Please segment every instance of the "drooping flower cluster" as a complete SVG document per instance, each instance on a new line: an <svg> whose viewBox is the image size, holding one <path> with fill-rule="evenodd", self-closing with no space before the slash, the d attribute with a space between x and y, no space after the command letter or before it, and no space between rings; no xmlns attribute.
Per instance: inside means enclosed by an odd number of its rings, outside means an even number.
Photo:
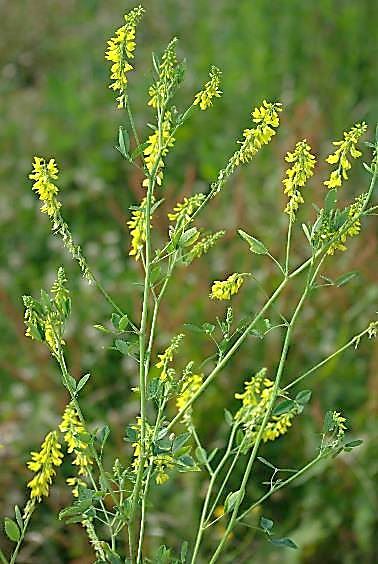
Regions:
<svg viewBox="0 0 378 564"><path fill-rule="evenodd" d="M205 110L211 106L213 102L213 98L217 97L221 97L222 93L220 89L221 77L221 73L220 69L215 66L211 66L209 73L209 81L205 83L203 89L195 95L194 105L199 105L201 110Z"/></svg>
<svg viewBox="0 0 378 564"><path fill-rule="evenodd" d="M48 162L43 158L35 156L34 159L32 172L28 177L34 181L32 189L38 193L40 200L44 203L41 207L41 212L46 214L50 217L55 217L62 204L55 198L59 191L57 186L52 181L58 179L58 169L55 162L55 159L50 158Z"/></svg>
<svg viewBox="0 0 378 564"><path fill-rule="evenodd" d="M219 239L225 235L225 230L220 231L206 234L198 241L195 244L190 250L187 257L185 257L185 263L190 263L194 258L199 258L205 254L216 244Z"/></svg>
<svg viewBox="0 0 378 564"><path fill-rule="evenodd" d="M161 369L160 380L164 382L169 377L174 374L174 370L168 367L173 360L174 353L178 348L181 342L185 335L183 334L179 334L173 338L170 344L162 354L158 354L159 361L156 363L156 367Z"/></svg>
<svg viewBox="0 0 378 564"><path fill-rule="evenodd" d="M125 107L126 99L126 92L128 80L127 73L133 69L129 61L134 57L135 45L135 38L136 26L139 22L144 12L143 6L139 6L124 15L125 24L116 30L115 35L108 42L108 48L104 57L112 63L110 77L113 82L108 86L119 93L117 99L119 109Z"/></svg>
<svg viewBox="0 0 378 564"><path fill-rule="evenodd" d="M171 128L171 113L167 111L164 118L161 129L161 133L157 128L153 134L149 136L147 141L148 145L144 150L144 162L151 176L155 172L156 182L160 187L162 184L164 163L163 158L168 154L169 148L174 145L175 139L171 134L170 130ZM143 186L148 186L150 179L147 178L143 180Z"/></svg>
<svg viewBox="0 0 378 564"><path fill-rule="evenodd" d="M176 399L176 408L180 411L184 408L201 386L203 382L203 375L195 374L189 374L185 377L184 377L180 392ZM190 407L183 415L183 421L187 423L190 421L192 410Z"/></svg>
<svg viewBox="0 0 378 564"><path fill-rule="evenodd" d="M237 294L244 281L243 275L238 273L234 273L225 280L223 281L214 281L211 289L210 298L214 299L223 300L229 300L233 295Z"/></svg>
<svg viewBox="0 0 378 564"><path fill-rule="evenodd" d="M178 66L178 62L176 52L176 46L177 38L173 38L169 43L162 56L161 61L157 70L158 74L158 80L148 88L148 92L150 99L148 105L154 108L162 107L167 101L177 85L179 79Z"/></svg>
<svg viewBox="0 0 378 564"><path fill-rule="evenodd" d="M143 198L138 209L132 211L132 217L127 223L130 230L131 237L132 237L130 250L129 253L130 256L135 256L135 260L139 260L142 251L146 240L146 223L145 218L146 198Z"/></svg>
<svg viewBox="0 0 378 564"><path fill-rule="evenodd" d="M77 412L72 402L66 406L59 428L64 435L64 439L67 444L67 451L74 454L73 464L78 468L78 477L71 477L67 479L68 486L71 486L74 496L78 497L78 486L86 484L80 478L80 476L85 477L89 475L90 469L93 462L90 452L89 445L89 435L86 431L79 418Z"/></svg>
<svg viewBox="0 0 378 564"><path fill-rule="evenodd" d="M175 221L185 224L191 220L191 216L195 210L197 210L203 202L205 198L205 194L201 193L198 193L188 198L185 197L183 201L177 203L172 212L168 213L168 219L171 221Z"/></svg>
<svg viewBox="0 0 378 564"><path fill-rule="evenodd" d="M27 462L27 467L36 474L35 475L32 480L28 482L27 486L31 489L30 496L40 502L43 496L47 497L49 494L49 489L56 472L54 468L60 466L62 462L63 455L61 451L61 446L58 440L58 436L56 431L52 431L47 434L41 446L41 450L38 452L31 452L31 460Z"/></svg>
<svg viewBox="0 0 378 564"><path fill-rule="evenodd" d="M261 148L264 144L268 144L271 139L276 133L275 128L279 127L279 113L282 109L280 103L270 103L263 99L263 104L252 111L253 122L257 125L253 128L243 130L244 139L241 143L241 147L231 158L232 167L234 168L240 164L249 162Z"/></svg>
<svg viewBox="0 0 378 564"><path fill-rule="evenodd" d="M288 196L289 200L284 210L284 212L288 214L291 220L294 221L296 212L300 204L304 202L300 189L313 174L313 170L315 163L315 158L310 152L311 148L304 138L304 140L297 142L293 152L288 152L285 157L285 160L290 163L294 163L293 166L286 171L286 178L282 181L285 187L284 193Z"/></svg>
<svg viewBox="0 0 378 564"><path fill-rule="evenodd" d="M349 131L344 132L344 139L341 141L333 141L332 143L339 147L336 151L328 156L326 160L328 163L338 165L336 170L332 171L330 178L326 181L324 183L329 189L338 188L342 185L342 181L348 179L348 171L351 167L351 164L348 158L349 154L353 158L358 158L363 154L355 147L361 136L367 131L367 124L364 122L355 124Z"/></svg>
<svg viewBox="0 0 378 564"><path fill-rule="evenodd" d="M241 422L246 433L246 441L248 445L252 445L257 436L262 421L268 408L272 395L274 384L266 375L267 369L263 368L249 381L244 382L245 391L240 394L236 392L235 397L237 399L242 400L242 406L235 415L235 419ZM276 416L272 415L267 423L263 432L262 439L265 442L273 440L286 433L288 429L292 424L292 420L298 411L295 407L286 412Z"/></svg>

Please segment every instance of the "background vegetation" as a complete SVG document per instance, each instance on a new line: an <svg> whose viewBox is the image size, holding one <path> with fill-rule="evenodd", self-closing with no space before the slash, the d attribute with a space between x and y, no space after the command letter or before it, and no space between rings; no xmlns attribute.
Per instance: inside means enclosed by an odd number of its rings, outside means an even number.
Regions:
<svg viewBox="0 0 378 564"><path fill-rule="evenodd" d="M106 287L126 309L138 316L139 266L128 260L128 208L142 197L140 172L129 168L114 149L118 126L125 123L124 113L115 110L112 92L107 89L108 69L103 57L105 43L130 5L118 0L24 0L1 3L3 20L0 41L0 125L2 148L0 155L0 355L1 377L0 414L0 515L10 515L14 503L23 504L28 476L25 465L29 450L37 448L44 434L56 424L67 398L47 349L24 338L22 296L52 284L57 264L64 264L70 280L74 306L67 347L73 374L93 373L84 404L93 427L109 424L113 430L109 448L111 457L131 455L122 439L126 422L136 415L138 407L129 388L137 383L134 366L110 348L111 340L93 328L94 323L106 323L112 311L83 280L58 241L49 235L48 218L41 218L27 178L34 153L55 157L62 171L61 182L65 213L73 232ZM209 282L233 271L243 272L251 257L235 234L238 226L262 239L277 255L281 250L280 230L285 223L281 183L284 167L283 156L298 138L306 137L321 159L331 151L330 139L336 139L356 121L364 119L370 124L370 138L377 118L376 28L378 5L370 0L332 0L275 2L251 0L150 0L138 37L136 71L131 78L130 91L140 133L146 137L150 113L146 106L152 50L160 52L174 34L180 38L179 50L187 59L187 77L177 102L185 105L205 80L210 63L222 68L224 97L209 112L198 112L181 132L167 165L166 205L162 207L155 233L163 237L167 226L164 213L182 196L205 187L230 155L241 129L248 124L250 108L265 98L284 102L280 134L249 168L235 178L200 220L211 229L227 228L227 235L217 249L180 274L171 286L159 320L161 346L187 322L213 321L224 310L208 300ZM277 550L249 533L236 534L234 562L247 562L256 550L267 563L376 562L378 443L378 349L366 341L314 374L308 384L315 390L310 411L285 438L264 447L263 456L282 466L294 467L313 455L323 415L328 408L341 408L348 417L353 437L364 438L364 445L347 457L340 457L273 498L262 511L299 545L299 550ZM315 295L305 314L288 364L293 374L300 373L367 325L377 308L376 223L370 217L361 237L350 243L348 253L337 256L329 276L356 269L361 274L348 285ZM60 477L47 503L39 509L20 562L91 563L92 555L78 526L65 527L54 517L62 504L69 502L70 492ZM198 406L196 414L202 437L216 447L226 398L232 409L234 392L246 377L263 365L273 369L280 343L275 335L263 341L252 337ZM169 481L160 491L148 524L149 542L174 544L176 537L195 529L196 499L203 477L196 475ZM213 348L203 335L184 329L187 334L182 356L199 362ZM234 301L241 314L250 312L261 296L252 282ZM275 284L275 272L269 263L254 255L256 277L270 290ZM306 200L321 202L326 169L320 167L310 184ZM357 163L345 192L348 202L369 177ZM266 469L262 466L250 494L261 491ZM296 253L305 253L305 238L298 232ZM312 213L309 204L302 213Z"/></svg>

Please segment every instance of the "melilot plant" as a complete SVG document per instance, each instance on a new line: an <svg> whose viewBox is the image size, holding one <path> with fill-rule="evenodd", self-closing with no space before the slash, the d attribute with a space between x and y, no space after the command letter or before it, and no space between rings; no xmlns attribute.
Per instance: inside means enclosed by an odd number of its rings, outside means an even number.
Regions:
<svg viewBox="0 0 378 564"><path fill-rule="evenodd" d="M28 498L23 509L15 507L15 519L5 518L5 533L16 544L9 558L1 553L2 563L15 563L33 513L49 492L63 459L71 460L72 475L66 480L74 498L71 505L62 509L58 517L68 523L81 523L94 550L97 563L218 563L234 541L233 532L237 527L252 526L247 519L253 510L322 460L358 446L362 441L345 439L346 420L336 408L326 413L316 453L298 469L283 470L259 454L264 443L281 439L296 422L311 398L311 391L300 386L308 376L351 346L357 346L362 336L376 337L376 320L310 369L292 379L285 369L289 347L296 341L295 325L313 291L329 284L339 286L347 281L349 274L335 280L321 278L324 267L336 253L346 250L348 239L360 235L363 218L373 213L372 198L377 176L377 132L373 143L367 143L373 154L370 164L363 163L371 180L368 188L343 209L337 203L353 160L362 156L358 146L368 127L363 121L352 126L335 145L336 149L326 160L333 167L324 185L324 206L298 229L297 215L306 195L306 183L313 174L316 159L306 139L299 140L285 158L289 166L282 182L287 201L283 211L287 216L287 237L279 258L243 226L236 226L241 247L264 260L273 260L281 280L259 308L240 320L230 301L254 280L252 271L219 275L220 280L210 281L208 298L225 302L224 316L213 324L205 321L199 329L214 341L215 354L199 366L187 358L179 368L180 346L187 336L180 327L162 352L156 349L156 338L160 306L177 267L188 267L222 241L225 231L203 232L196 224L197 217L232 178L237 169L249 163L276 135L283 109L280 103L265 100L252 110L250 127L245 129L236 149L205 193L188 194L182 201L172 204L166 243L158 246L153 232L154 216L163 201L167 153L175 148L176 134L195 110L207 111L221 94L221 71L212 65L208 80L183 112L173 106L173 99L184 77L184 68L176 53L176 37L170 41L160 58L153 56L154 81L147 92L154 122L146 141L142 142L136 129L128 92L129 73L133 70L136 30L144 11L140 5L125 15L125 21L108 43L106 58L111 62L111 88L115 91L118 108L127 113L128 128L119 127L118 151L130 164L143 167L145 195L125 219L130 231L130 260L138 261L143 281L140 303L140 319L133 319L102 286L64 220L57 182L59 170L53 158L35 157L30 178L42 204L41 211L50 218L54 235L59 236L90 284L94 284L110 305L112 329L99 322L96 328L114 337L112 347L133 359L140 383L133 391L140 399L140 409L133 421L125 421L126 437L133 451L131 461L127 451L110 461L105 446L110 430L93 432L80 404L89 375L76 380L66 362L64 332L71 308L71 299L63 267L58 268L56 281L49 292L42 290L39 299L24 295L26 336L45 343L59 367L68 398L59 426L48 431L39 450L32 452L27 466L31 473ZM251 333L263 337L272 330L282 333L282 345L276 368L255 366L241 389L234 389L239 406L235 413L225 410L227 436L219 436L221 446L211 452L201 438L192 415L198 402ZM185 472L200 472L206 474L206 488L195 536L150 555L145 536L152 491ZM281 293L298 278L303 287L293 306L289 319L282 315L276 325L268 317L271 310L279 307ZM264 464L270 474L264 495L252 500L246 488L255 478L256 463ZM293 540L275 535L272 520L262 516L257 530L275 545L297 548ZM307 257L294 266L291 250L293 237L307 237ZM222 524L221 535L210 554L203 549L205 537ZM230 477L237 466L242 477L237 490L230 491Z"/></svg>

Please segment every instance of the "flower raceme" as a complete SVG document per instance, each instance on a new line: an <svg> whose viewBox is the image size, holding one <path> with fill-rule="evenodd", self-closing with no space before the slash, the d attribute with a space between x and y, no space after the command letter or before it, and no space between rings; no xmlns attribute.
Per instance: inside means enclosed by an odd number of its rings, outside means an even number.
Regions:
<svg viewBox="0 0 378 564"><path fill-rule="evenodd" d="M337 169L332 172L329 180L325 181L324 183L329 189L338 188L342 185L342 181L348 179L348 173L352 165L348 159L348 152L352 158L358 158L363 154L355 147L361 136L367 131L367 124L364 122L355 124L349 131L344 132L344 140L331 142L339 148L336 151L328 156L326 160L329 164L333 164L338 165Z"/></svg>
<svg viewBox="0 0 378 564"><path fill-rule="evenodd" d="M299 205L304 202L300 189L313 174L313 170L315 163L315 158L310 152L311 148L304 138L304 140L297 142L293 152L288 152L285 157L286 162L293 163L293 166L286 171L286 178L282 181L285 187L284 193L288 196L289 200L284 210L289 216L292 221L295 220L295 215Z"/></svg>
<svg viewBox="0 0 378 564"><path fill-rule="evenodd" d="M237 294L244 281L243 275L238 273L234 273L225 280L223 281L214 281L211 290L210 296L212 299L225 300L229 300L233 295Z"/></svg>
<svg viewBox="0 0 378 564"><path fill-rule="evenodd" d="M205 110L209 108L212 104L215 97L221 97L222 93L220 89L220 81L221 73L220 69L215 66L211 66L209 73L209 81L205 84L203 89L195 95L195 98L193 104L195 105L199 105L201 110Z"/></svg>
<svg viewBox="0 0 378 564"><path fill-rule="evenodd" d="M29 174L29 178L35 181L32 188L38 193L40 200L44 203L41 207L41 212L46 214L50 217L54 217L61 207L61 203L57 200L58 188L52 181L58 179L58 169L55 162L55 159L52 158L47 162L44 158L35 156L33 164L33 169L31 174Z"/></svg>
<svg viewBox="0 0 378 564"><path fill-rule="evenodd" d="M126 91L128 80L127 73L133 69L129 61L134 57L136 26L140 20L144 12L143 6L139 6L124 15L125 24L116 30L115 35L108 42L108 48L104 57L112 63L110 77L113 81L109 87L118 92L119 96L117 98L118 108L123 108L126 104Z"/></svg>
<svg viewBox="0 0 378 564"><path fill-rule="evenodd" d="M56 472L53 466L57 467L61 465L63 456L56 431L52 431L47 434L41 446L41 450L38 452L31 452L31 460L27 462L27 466L31 471L35 472L35 475L31 481L29 481L28 486L31 490L30 497L41 501L42 496L48 497L49 493L49 489Z"/></svg>
<svg viewBox="0 0 378 564"><path fill-rule="evenodd" d="M139 260L146 240L146 227L145 216L146 198L144 198L141 203L138 209L132 211L132 215L131 219L127 223L128 227L129 227L132 240L131 241L131 247L129 253L130 256L135 256L135 260Z"/></svg>
<svg viewBox="0 0 378 564"><path fill-rule="evenodd" d="M68 453L73 453L75 456L73 463L78 469L78 474L81 476L88 476L90 467L93 463L92 459L89 453L89 448L88 444L89 436L85 430L78 416L77 412L73 403L71 402L66 408L63 414L62 420L59 426L60 431L64 433L64 439L68 447L67 449ZM69 477L70 482L67 483L72 484L72 481Z"/></svg>
<svg viewBox="0 0 378 564"><path fill-rule="evenodd" d="M151 175L155 172L156 183L160 186L162 185L164 163L163 159L168 153L169 148L174 145L175 139L170 133L171 123L171 113L167 111L164 118L161 129L161 132L157 129L153 134L148 137L147 146L144 150L144 161L149 173ZM143 181L143 186L148 187L151 178L145 178Z"/></svg>

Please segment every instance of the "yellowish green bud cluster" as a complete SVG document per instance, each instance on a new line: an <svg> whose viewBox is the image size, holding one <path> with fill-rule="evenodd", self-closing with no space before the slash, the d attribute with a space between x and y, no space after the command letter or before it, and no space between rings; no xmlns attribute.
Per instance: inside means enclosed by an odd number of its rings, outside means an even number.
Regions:
<svg viewBox="0 0 378 564"><path fill-rule="evenodd" d="M41 207L41 212L46 214L50 217L55 217L61 206L61 203L57 200L58 188L52 181L58 179L58 169L55 162L55 159L50 158L48 162L43 158L35 156L34 159L32 172L28 177L34 181L32 189L38 193L40 200L44 203Z"/></svg>
<svg viewBox="0 0 378 564"><path fill-rule="evenodd" d="M195 258L199 258L208 252L217 242L220 238L224 236L225 232L224 229L220 231L206 234L194 245L190 251L188 259L186 259L186 262L190 262Z"/></svg>
<svg viewBox="0 0 378 564"><path fill-rule="evenodd" d="M69 292L65 286L66 280L64 269L60 267L57 274L57 278L52 287L51 292L54 296L52 299L47 292L41 290L41 297L40 302L30 296L23 296L23 300L25 307L24 322L26 326L25 334L33 339L46 342L53 355L57 357L64 342L63 338L64 324L70 313L71 303Z"/></svg>
<svg viewBox="0 0 378 564"><path fill-rule="evenodd" d="M299 205L304 202L300 189L300 188L304 186L309 178L313 175L313 170L315 163L315 158L310 152L311 148L304 138L304 140L297 142L293 152L288 152L285 157L286 162L293 163L293 166L286 171L286 178L282 181L285 187L284 193L288 196L289 200L284 210L289 216L292 221L295 220L295 215Z"/></svg>
<svg viewBox="0 0 378 564"><path fill-rule="evenodd" d="M335 241L333 241L326 253L332 256L336 250L343 251L347 250L345 243L348 237L353 237L358 235L361 230L361 222L359 218L361 212L364 206L367 194L363 193L355 198L355 202L348 207L348 222L352 222L348 228L337 237L337 231L329 230L330 229L323 230L320 236L322 240L326 242L336 236Z"/></svg>
<svg viewBox="0 0 378 564"><path fill-rule="evenodd" d="M203 89L195 95L194 105L199 105L201 110L205 110L211 106L213 102L213 98L217 97L221 97L222 93L220 89L221 73L220 69L215 66L211 66L209 73L209 81L205 83Z"/></svg>
<svg viewBox="0 0 378 564"><path fill-rule="evenodd" d="M237 294L244 281L243 275L238 273L234 273L225 280L223 281L214 281L211 290L210 294L210 298L214 299L223 300L229 300L233 295Z"/></svg>
<svg viewBox="0 0 378 564"><path fill-rule="evenodd" d="M127 223L130 230L130 234L132 238L131 243L129 254L131 256L135 256L135 260L139 260L146 240L146 223L145 214L146 202L146 198L144 198L141 203L138 209L132 211L132 217Z"/></svg>
<svg viewBox="0 0 378 564"><path fill-rule="evenodd" d="M335 425L336 435L336 437L339 441L345 433L345 431L347 428L345 424L346 420L346 418L341 416L341 412L333 411L332 414L332 419Z"/></svg>
<svg viewBox="0 0 378 564"><path fill-rule="evenodd" d="M104 548L108 543L99 540L92 522L91 518L85 518L82 520L82 524L84 527L88 536L88 538L99 560L105 562L107 561L107 557Z"/></svg>
<svg viewBox="0 0 378 564"><path fill-rule="evenodd" d="M179 412L184 408L201 386L203 382L203 375L193 374L188 374L184 379L181 388L180 392L176 399L176 406ZM190 421L192 410L190 407L183 415L183 421L187 423Z"/></svg>
<svg viewBox="0 0 378 564"><path fill-rule="evenodd" d="M171 91L175 85L175 70L178 64L175 46L176 46L177 38L173 38L166 48L162 56L158 70L159 78L154 84L150 86L148 91L150 98L148 105L154 108L162 107L169 97Z"/></svg>
<svg viewBox="0 0 378 564"><path fill-rule="evenodd" d="M125 24L116 30L115 35L108 42L108 48L104 57L112 63L110 77L113 82L108 86L119 93L117 99L119 109L126 106L126 91L128 80L127 73L133 69L129 61L134 57L135 45L135 38L136 26L140 20L144 12L143 6L139 6L124 15Z"/></svg>
<svg viewBox="0 0 378 564"><path fill-rule="evenodd" d="M29 496L41 502L42 496L47 497L49 494L49 490L52 480L56 473L54 467L59 467L62 462L63 455L61 451L61 446L58 440L58 436L56 431L52 431L47 434L41 446L41 450L38 452L31 452L31 460L27 462L27 467L36 474L31 481L27 484L31 491Z"/></svg>
<svg viewBox="0 0 378 564"><path fill-rule="evenodd" d="M342 185L342 181L348 179L348 172L351 168L351 164L348 158L349 154L353 158L359 158L362 154L356 147L356 145L359 141L360 137L367 131L367 124L364 122L355 124L349 131L344 132L344 139L341 141L333 141L332 143L339 147L336 151L328 156L326 160L328 163L338 165L336 170L332 171L330 178L326 181L324 183L329 189L338 188Z"/></svg>
<svg viewBox="0 0 378 564"><path fill-rule="evenodd" d="M174 353L178 348L181 342L184 337L184 334L179 334L172 339L170 344L167 348L163 353L158 355L159 360L155 366L160 369L161 369L160 378L161 381L165 382L170 374L169 364L173 361Z"/></svg>
<svg viewBox="0 0 378 564"><path fill-rule="evenodd" d="M64 434L64 439L67 444L67 451L74 454L73 464L78 468L78 475L85 477L89 475L90 469L93 462L90 452L89 445L89 435L86 431L79 418L77 412L73 403L71 401L67 406L63 414L62 420L59 426L60 431ZM67 483L71 486L74 496L78 497L78 486L83 485L83 481L79 477L67 478Z"/></svg>
<svg viewBox="0 0 378 564"><path fill-rule="evenodd" d="M269 406L272 396L274 384L266 375L267 369L263 368L249 381L244 382L245 391L240 394L236 392L235 397L237 399L242 400L242 406L235 415L235 419L241 422L246 432L247 440L248 445L253 444L258 434L259 428ZM296 408L276 416L271 416L265 427L262 436L262 440L266 442L270 440L274 440L281 435L285 434L292 424L293 419L297 413Z"/></svg>
<svg viewBox="0 0 378 564"><path fill-rule="evenodd" d="M162 184L164 163L163 158L167 155L169 148L174 145L175 139L170 133L171 125L171 112L166 112L163 123L162 122L161 132L157 129L153 134L148 137L147 146L144 150L144 161L150 175L155 174L156 182L160 187ZM147 178L143 180L143 186L148 186L150 179Z"/></svg>

